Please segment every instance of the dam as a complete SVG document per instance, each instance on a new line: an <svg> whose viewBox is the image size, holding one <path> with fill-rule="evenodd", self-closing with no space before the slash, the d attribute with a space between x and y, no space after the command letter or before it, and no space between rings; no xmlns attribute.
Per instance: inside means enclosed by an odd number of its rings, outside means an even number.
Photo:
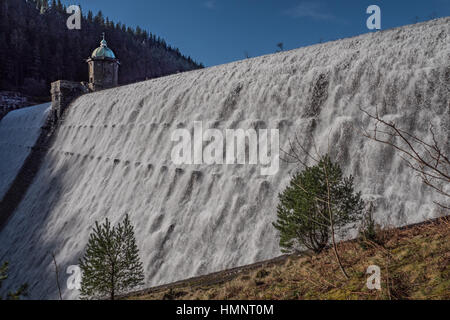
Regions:
<svg viewBox="0 0 450 320"><path fill-rule="evenodd" d="M280 256L277 234L272 225L276 218L277 197L299 166L282 160L275 175L260 175L260 165L173 164L171 155L174 144L170 139L174 130L183 128L193 132L194 122L201 122L206 129L279 129L279 148L288 151L290 139L297 137L312 149L312 136L321 152L329 152L341 165L345 174L354 176L356 189L375 205L375 219L381 223L399 226L434 218L441 213L433 202L441 199L421 182L392 149L367 139L362 134L362 129L368 129L374 124L360 109L379 112L384 118L394 120L415 135L430 140L429 123L433 123L437 137L443 138L448 155L450 120L450 17L383 31L156 79L83 95L70 105L45 154L39 169L22 200L0 233L0 261L10 261L11 274L1 290L5 291L25 282L30 285L30 297L34 299L58 299L52 256L53 252L59 265L63 299L76 299L79 291L67 289L65 268L78 264L95 221L103 221L107 217L115 224L128 213L134 226L146 277L146 286L157 285ZM0 198L5 194L36 138L48 112L48 104L11 112L0 123Z"/></svg>

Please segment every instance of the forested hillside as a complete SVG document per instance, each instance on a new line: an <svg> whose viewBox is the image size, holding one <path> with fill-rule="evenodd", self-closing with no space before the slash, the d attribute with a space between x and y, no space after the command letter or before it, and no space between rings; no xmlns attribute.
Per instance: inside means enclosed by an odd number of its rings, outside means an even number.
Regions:
<svg viewBox="0 0 450 320"><path fill-rule="evenodd" d="M119 79L120 85L203 67L188 57L182 55L178 49L168 46L164 40L138 27L134 29L123 24L111 21L100 12L95 15L91 12L83 12L81 30L69 30L65 24L69 15L60 0L0 0L0 90L11 90L34 96L47 96L49 92L49 86L51 82L60 79L79 81L88 81L88 76L86 60L94 49L99 46L102 32L105 32L108 43L121 61L121 66Z"/></svg>

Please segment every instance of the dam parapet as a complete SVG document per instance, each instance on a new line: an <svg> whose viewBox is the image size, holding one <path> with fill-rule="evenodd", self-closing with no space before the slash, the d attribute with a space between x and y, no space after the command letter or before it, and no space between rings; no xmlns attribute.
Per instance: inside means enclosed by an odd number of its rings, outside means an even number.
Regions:
<svg viewBox="0 0 450 320"><path fill-rule="evenodd" d="M83 94L88 93L89 91L88 87L82 83L75 82L63 80L55 81L51 85L52 106L51 115L48 120L48 121L53 127L58 121L62 120L64 112L70 104L70 103Z"/></svg>

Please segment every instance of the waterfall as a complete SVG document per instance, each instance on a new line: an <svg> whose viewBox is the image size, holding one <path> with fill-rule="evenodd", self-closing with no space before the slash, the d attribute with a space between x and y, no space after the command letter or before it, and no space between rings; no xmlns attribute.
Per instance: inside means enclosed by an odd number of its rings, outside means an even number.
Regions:
<svg viewBox="0 0 450 320"><path fill-rule="evenodd" d="M9 112L6 117L1 120L0 125L0 199L2 199L22 166L39 136L42 126L46 119L50 109L50 104L49 103L31 107Z"/></svg>
<svg viewBox="0 0 450 320"><path fill-rule="evenodd" d="M432 201L440 198L424 185L392 149L363 137L360 130L371 126L371 121L359 109L378 110L383 117L394 119L405 129L429 140L428 124L433 122L437 135L448 141L450 109L450 17L419 24L383 31L156 79L85 95L73 102L35 179L16 212L0 235L0 260L10 260L11 276L3 289L28 281L32 298L58 298L50 252L54 252L61 270L61 280L64 298L78 298L78 291L67 289L65 269L70 265L77 265L95 221L103 221L107 217L115 224L128 213L134 226L148 286L161 284L275 257L280 254L276 232L271 223L275 220L278 196L298 167L282 161L276 175L262 176L259 165L174 165L170 157L174 144L170 137L178 127L193 131L194 122L202 122L204 127L220 130L262 128L279 130L281 149L286 150L295 134L311 148L311 135L322 153L328 151L341 164L346 175L354 174L356 188L376 206L375 218L381 223L401 225L433 218L439 213ZM4 122L15 121L10 115L1 122L0 137L10 144L16 137L5 133ZM22 145L33 144L26 137ZM25 109L24 116L33 111Z"/></svg>

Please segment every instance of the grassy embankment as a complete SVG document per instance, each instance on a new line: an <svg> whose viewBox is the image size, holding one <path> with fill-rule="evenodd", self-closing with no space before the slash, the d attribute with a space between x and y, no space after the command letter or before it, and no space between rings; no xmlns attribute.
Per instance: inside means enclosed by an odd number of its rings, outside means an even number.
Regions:
<svg viewBox="0 0 450 320"><path fill-rule="evenodd" d="M129 297L133 299L263 299L404 299L450 299L450 220L446 218L430 224L420 225L405 229L393 229L378 231L377 236L377 243L352 241L341 243L339 247L340 254L351 279L345 280L337 265L332 250L326 250L318 255L310 254L299 256L291 256L275 264L262 266L252 270L243 270L230 277L225 277L222 282L218 274L218 282L210 277L197 278L195 282L187 281L138 296ZM369 290L366 285L369 276L366 272L369 265L378 265L381 270L381 290Z"/></svg>

